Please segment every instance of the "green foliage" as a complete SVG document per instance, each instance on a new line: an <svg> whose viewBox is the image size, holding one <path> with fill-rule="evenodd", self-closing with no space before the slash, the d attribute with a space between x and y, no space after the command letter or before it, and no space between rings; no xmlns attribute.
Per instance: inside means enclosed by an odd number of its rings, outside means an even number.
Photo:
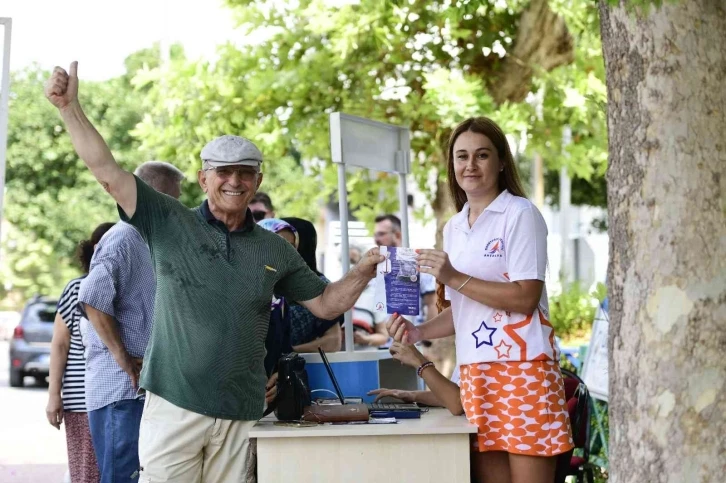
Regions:
<svg viewBox="0 0 726 483"><path fill-rule="evenodd" d="M550 319L556 335L562 339L567 346L568 340L585 338L589 336L594 319L598 300L604 299L605 293L605 286L601 284L590 294L582 287L578 281L570 284L563 284L564 288L561 294L549 296Z"/></svg>
<svg viewBox="0 0 726 483"><path fill-rule="evenodd" d="M438 187L430 182L445 175L443 148L451 128L460 121L474 115L490 115L509 133L517 135L529 130L529 151L542 150L549 168L556 169L564 162L571 164L573 175L590 180L603 176L605 164L604 77L596 12L590 0L557 2L576 36L576 66L538 74L535 88L543 88L545 117L538 121L533 104L495 104L491 92L502 64L502 56L516 41L518 18L527 1L490 2L342 2L334 6L321 0L276 3L272 9L266 1L227 0L247 38L255 40L244 46L223 45L215 61L191 62L178 58L166 68L148 71L135 78L140 85L152 85L144 111L149 113L135 132L143 141L143 149L160 158L180 164L190 176L197 170L199 149L211 138L224 133L243 134L257 141L266 156L263 189L272 195L282 214L312 216L318 204L337 197L337 174L329 159L328 116L335 110L412 128L413 180L432 202ZM396 208L395 176L352 172L349 181L350 202L356 217L370 221L375 214ZM573 124L575 136L568 160L562 159L559 133L565 123ZM201 193L193 190L191 196L197 201Z"/></svg>
<svg viewBox="0 0 726 483"><path fill-rule="evenodd" d="M4 218L12 226L3 228L2 278L4 287L0 287L0 300L12 291L24 298L36 293L58 295L70 277L77 276L79 272L72 260L78 242L89 237L92 231L99 223L118 219L114 204L76 155L58 113L43 97L43 84L50 74L35 65L12 74L9 110L6 191ZM139 144L131 135L131 131L141 119L141 93L132 88L129 74L103 82L81 82L80 99L88 116L106 140L119 163L132 170L141 160L138 150ZM148 50L127 59L127 66L158 65L158 60L153 64L153 53Z"/></svg>
<svg viewBox="0 0 726 483"><path fill-rule="evenodd" d="M601 426L598 425L597 417L594 410L591 413L591 419L590 460L595 467L594 470L595 483L607 482L609 477L608 469L609 463L609 456L605 446L602 441L604 438L606 445L609 440L609 406L607 402L599 400L592 399L593 408L597 408L601 418L600 422Z"/></svg>
<svg viewBox="0 0 726 483"><path fill-rule="evenodd" d="M315 0L268 2L248 0L226 0L249 41L246 45L222 45L215 59L190 62L179 45L172 47L167 64L161 66L159 45L138 52L126 59L127 74L105 82L82 82L81 91L83 106L123 166L131 169L146 159L162 159L178 165L188 175L181 200L190 206L199 203L203 196L196 182L200 150L207 141L220 134L242 134L256 140L265 155L263 189L271 194L280 214L317 218L320 204L337 199L337 173L329 158L328 114L339 111L412 128L412 179L431 201L437 199L437 181L445 176L444 147L451 127L469 116L488 115L515 137L527 136L522 165L536 152L543 154L546 167L555 172L565 163L576 178L573 187L574 200L601 205L606 156L605 89L597 13L591 0L550 0L551 7L564 17L575 42L575 63L545 73L536 69L531 91L541 94L541 111L534 102L496 104L494 94L506 59L518 39L519 18L528 0L438 1L424 2L392 1L330 2ZM3 280L7 286L24 293L57 293L67 280L76 243L87 236L97 223L117 218L114 205L77 158L57 113L42 98L42 84L49 74L35 67L13 74L8 155L6 218L15 228L4 233ZM348 179L349 200L355 215L364 220L397 207L396 176L353 170ZM562 127L571 125L574 139L562 156ZM435 215L444 220L447 215L442 208Z"/></svg>
<svg viewBox="0 0 726 483"><path fill-rule="evenodd" d="M561 67L549 73L543 73L535 79L535 86L542 94L542 110L535 119L530 132L531 150L542 155L549 170L545 176L545 190L550 202L557 206L559 202L559 170L565 164L572 178L572 203L606 207L607 132L605 72L599 30L598 10L588 1L576 2L561 0L550 0L550 6L565 18L575 43L575 61L570 65ZM572 140L563 153L563 129L567 125L572 130Z"/></svg>

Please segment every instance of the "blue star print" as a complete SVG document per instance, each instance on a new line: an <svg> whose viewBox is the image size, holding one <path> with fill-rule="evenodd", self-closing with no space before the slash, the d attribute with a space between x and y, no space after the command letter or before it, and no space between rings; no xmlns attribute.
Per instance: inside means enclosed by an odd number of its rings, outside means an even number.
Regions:
<svg viewBox="0 0 726 483"><path fill-rule="evenodd" d="M476 348L486 345L493 346L492 336L497 329L488 327L484 321L482 321L480 326L477 330L472 333L472 335L475 339L476 343Z"/></svg>

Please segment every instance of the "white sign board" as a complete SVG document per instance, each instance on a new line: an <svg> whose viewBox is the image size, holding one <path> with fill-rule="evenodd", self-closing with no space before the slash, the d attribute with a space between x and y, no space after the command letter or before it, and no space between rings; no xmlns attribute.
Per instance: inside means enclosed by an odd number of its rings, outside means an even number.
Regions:
<svg viewBox="0 0 726 483"><path fill-rule="evenodd" d="M592 397L608 402L608 343L609 321L608 314L600 304L596 313L589 345L583 367L581 376L587 386Z"/></svg>
<svg viewBox="0 0 726 483"><path fill-rule="evenodd" d="M333 162L380 171L406 174L410 172L410 138L409 129L337 112L330 115L331 154Z"/></svg>

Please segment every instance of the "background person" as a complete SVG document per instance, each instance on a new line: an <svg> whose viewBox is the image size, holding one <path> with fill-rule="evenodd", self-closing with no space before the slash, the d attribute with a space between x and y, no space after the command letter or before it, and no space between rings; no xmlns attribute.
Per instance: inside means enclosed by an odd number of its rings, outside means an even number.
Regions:
<svg viewBox="0 0 726 483"><path fill-rule="evenodd" d="M393 358L417 370L429 389L424 391L413 391L381 388L369 392L368 395L376 395L375 402L384 397L392 397L406 402L424 404L428 406L446 407L454 415L463 415L464 411L461 400L457 371L452 379L447 378L413 345L401 343L405 326L401 323L398 336L394 336L394 341L389 350ZM397 319L392 318L389 324Z"/></svg>
<svg viewBox="0 0 726 483"><path fill-rule="evenodd" d="M437 314L436 305L436 280L432 275L425 273L420 273L419 296L419 314L416 316L406 316L405 318L410 319L414 324L419 325L428 320ZM402 227L400 219L396 216L392 214L384 214L376 217L375 221L374 236L374 240L377 246L402 247Z"/></svg>
<svg viewBox="0 0 726 483"><path fill-rule="evenodd" d="M103 223L96 227L89 240L82 241L79 245L77 254L83 273L81 277L71 280L64 289L58 303L58 308L55 318L51 345L48 398L46 413L49 423L58 429L64 421L71 481L79 483L98 483L100 476L89 427L85 397L85 364L84 345L81 337L80 324L81 314L78 307L78 294L80 285L88 272L95 247L106 232L113 227L114 223Z"/></svg>
<svg viewBox="0 0 726 483"><path fill-rule="evenodd" d="M293 351L291 340L291 327L289 311L289 306L284 297L274 294L271 300L270 320L265 343L266 353L264 363L266 373L270 378L276 373L276 365L282 356ZM298 234L294 227L277 218L266 218L258 222L258 226L275 233L295 247L298 243ZM269 391L271 382L268 381L267 387Z"/></svg>
<svg viewBox="0 0 726 483"><path fill-rule="evenodd" d="M152 330L156 280L149 248L139 232L128 223L119 222L105 234L96 247L88 275L81 284L78 297L81 308L90 323L87 330L86 399L90 429L101 477L101 483L111 483L131 479L139 472L138 446L139 430L144 402L143 393L138 393L138 382L141 365ZM134 173L153 189L173 199L179 199L184 174L171 164L159 161L148 161L138 166Z"/></svg>
<svg viewBox="0 0 726 483"><path fill-rule="evenodd" d="M356 308L364 308L372 313L372 330L355 330L354 339L357 348L386 348L390 344L388 333L385 328L385 322L389 316L375 309L375 283L371 282L356 304ZM402 246L401 220L393 214L384 214L375 218L374 240L377 246L398 247ZM419 316L405 316L417 325L422 323L437 314L435 302L436 281L433 276L421 272L419 280ZM363 318L363 313L358 315Z"/></svg>
<svg viewBox="0 0 726 483"><path fill-rule="evenodd" d="M265 219L276 218L274 207L270 197L266 192L257 191L250 201L249 208L255 221L259 221Z"/></svg>
<svg viewBox="0 0 726 483"><path fill-rule="evenodd" d="M315 353L321 346L325 352L335 352L341 350L342 342L342 332L341 325L343 321L343 316L330 320L325 320L317 317L302 305L292 302L289 305L291 340L293 350L299 353ZM323 273L318 270L316 254L317 244L317 233L315 227L310 221L299 218L290 217L282 219L297 230L299 241L297 248L299 254L305 261L310 269L314 272L326 283L330 283Z"/></svg>

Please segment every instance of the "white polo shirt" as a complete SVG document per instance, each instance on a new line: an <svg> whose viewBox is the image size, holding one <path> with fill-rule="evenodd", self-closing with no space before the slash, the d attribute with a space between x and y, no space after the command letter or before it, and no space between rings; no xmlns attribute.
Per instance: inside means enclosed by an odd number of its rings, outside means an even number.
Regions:
<svg viewBox="0 0 726 483"><path fill-rule="evenodd" d="M547 263L547 227L539 210L527 199L514 196L505 190L491 203L470 228L468 222L469 207L467 203L462 210L449 220L444 229L444 247L454 268L477 279L495 282L511 282L523 280L544 280ZM480 362L507 361L558 360L559 356L555 343L553 327L550 323L546 288L543 289L538 308L531 314L519 314L493 308L470 299L448 286L446 292L451 304L456 334L457 363L462 365Z"/></svg>

